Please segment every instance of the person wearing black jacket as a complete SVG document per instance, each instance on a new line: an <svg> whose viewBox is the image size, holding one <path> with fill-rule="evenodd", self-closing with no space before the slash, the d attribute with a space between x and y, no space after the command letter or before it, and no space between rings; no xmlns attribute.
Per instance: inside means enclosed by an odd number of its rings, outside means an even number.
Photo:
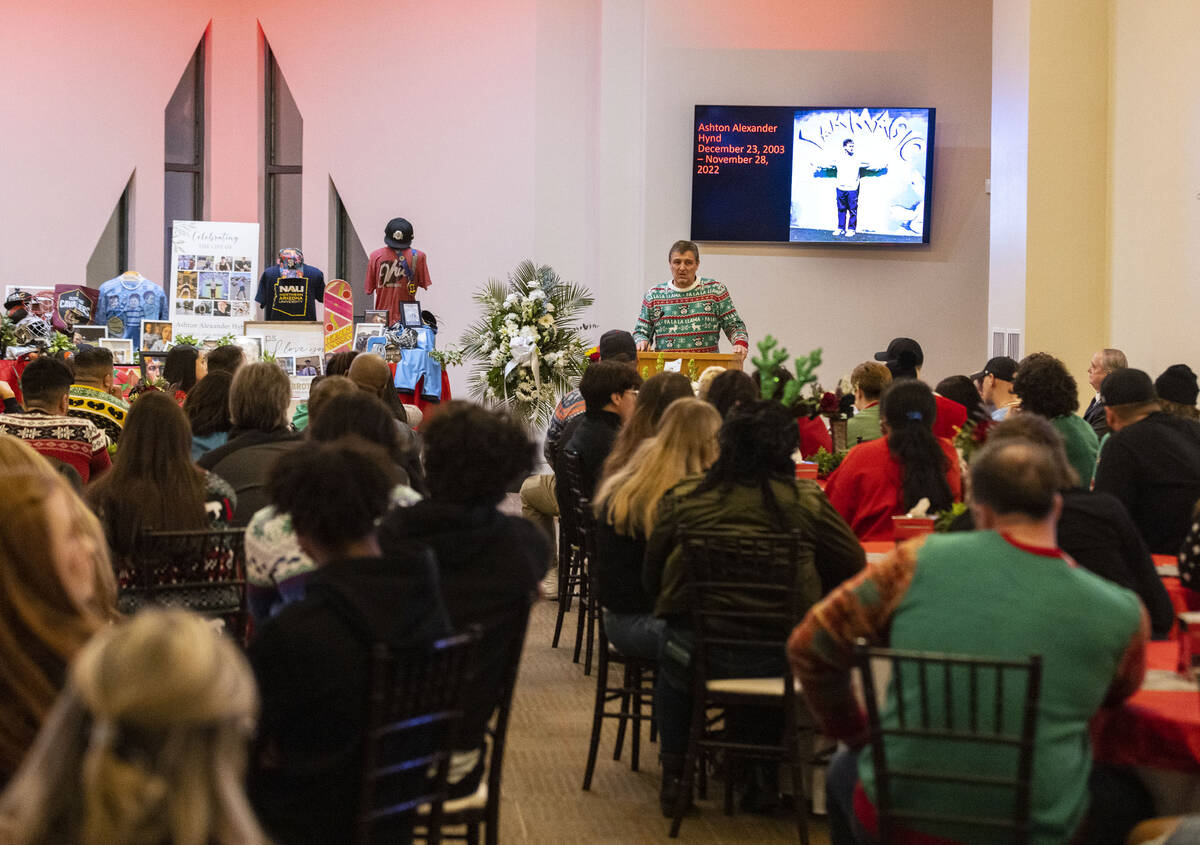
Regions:
<svg viewBox="0 0 1200 845"><path fill-rule="evenodd" d="M559 450L578 453L583 474L584 496L590 499L601 476L604 462L611 451L620 426L630 418L636 405L638 390L642 382L641 376L626 364L610 361L601 361L590 365L584 372L579 387L585 402L585 413L569 440L559 441L566 444ZM556 474L561 471L561 461L555 461ZM562 491L565 485L558 484L558 490Z"/></svg>
<svg viewBox="0 0 1200 845"><path fill-rule="evenodd" d="M423 428L425 468L430 497L408 507L391 509L379 527L380 544L385 555L399 555L414 547L429 546L436 556L439 588L452 624L457 632L477 623L483 630L477 672L469 684L475 694L465 714L450 775L451 797L474 793L484 769L482 750L485 729L498 702L514 632L523 623L528 604L546 573L552 554L547 536L527 519L501 514L497 508L511 483L531 471L536 447L522 426L505 414L461 401L451 401Z"/></svg>
<svg viewBox="0 0 1200 845"><path fill-rule="evenodd" d="M368 447L330 444L285 457L271 475L269 490L272 505L291 517L300 546L319 566L307 582L307 595L264 623L248 650L262 699L262 711L247 790L261 822L278 844L353 841L361 787L362 741L368 709L369 669L373 645L381 642L396 650L424 647L452 631L438 591L436 563L429 549L416 543L382 554L373 526L387 507L392 481L385 471L387 456L370 452ZM386 830L392 841L408 841L412 821L402 821Z"/></svg>
<svg viewBox="0 0 1200 845"><path fill-rule="evenodd" d="M1152 634L1155 639L1166 639L1174 622L1174 609L1154 565L1150 552L1124 506L1114 496L1073 486L1078 480L1067 461L1061 436L1045 418L1032 414L1021 413L1009 416L1005 421L989 429L989 442L1018 438L1044 445L1051 450L1062 478L1062 510L1057 527L1058 545L1082 567L1137 594L1146 608L1151 622ZM951 530L971 530L975 527L969 510L955 520Z"/></svg>
<svg viewBox="0 0 1200 845"><path fill-rule="evenodd" d="M1151 378L1141 370L1127 368L1117 370L1106 377L1102 385L1108 423L1113 432L1102 449L1095 475L1094 490L1112 494L1123 503L1152 553L1177 555L1191 524L1193 507L1200 496L1200 423L1162 412Z"/></svg>

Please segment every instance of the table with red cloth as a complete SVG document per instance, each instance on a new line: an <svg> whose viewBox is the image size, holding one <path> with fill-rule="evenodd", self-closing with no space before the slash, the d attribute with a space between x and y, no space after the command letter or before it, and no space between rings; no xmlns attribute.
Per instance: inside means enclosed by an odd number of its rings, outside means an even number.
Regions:
<svg viewBox="0 0 1200 845"><path fill-rule="evenodd" d="M23 397L20 388L20 377L26 365L25 361L17 361L9 359L0 359L0 381L6 381L14 392L17 401L23 403Z"/></svg>

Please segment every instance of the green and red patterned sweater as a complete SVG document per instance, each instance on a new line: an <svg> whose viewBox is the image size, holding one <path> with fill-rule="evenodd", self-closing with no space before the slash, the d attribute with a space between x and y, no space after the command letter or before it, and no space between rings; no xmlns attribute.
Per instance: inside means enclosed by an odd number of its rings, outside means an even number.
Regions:
<svg viewBox="0 0 1200 845"><path fill-rule="evenodd" d="M634 340L652 342L656 350L687 350L695 352L717 352L720 332L724 332L731 342L748 348L749 342L746 326L739 316L725 285L708 278L700 278L694 286L685 291L680 291L669 282L653 286L645 295L633 334Z"/></svg>

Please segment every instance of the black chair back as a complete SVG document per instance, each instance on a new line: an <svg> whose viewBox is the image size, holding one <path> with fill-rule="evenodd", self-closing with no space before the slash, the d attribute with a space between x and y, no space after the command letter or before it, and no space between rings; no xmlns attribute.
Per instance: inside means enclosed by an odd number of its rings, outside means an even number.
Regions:
<svg viewBox="0 0 1200 845"><path fill-rule="evenodd" d="M144 531L136 539L132 556L114 562L118 587L118 609L129 614L146 605L183 607L207 617L222 620L227 633L244 643L248 634L249 618L246 596L246 573L244 543L244 528L210 528L212 529Z"/></svg>
<svg viewBox="0 0 1200 845"><path fill-rule="evenodd" d="M368 722L364 742L363 779L356 841L362 845L375 841L377 830L397 824L409 825L418 808L428 803L429 843L439 842L449 765L467 697L471 694L469 680L476 666L481 630L476 626L467 632L441 640L426 649L395 652L383 643L373 648Z"/></svg>
<svg viewBox="0 0 1200 845"><path fill-rule="evenodd" d="M1013 843L1027 843L1030 838L1031 783L1042 661L1040 654L1024 660L1007 660L964 655L871 648L861 638L855 646L855 661L861 676L869 721L880 843L894 842L897 827L915 823L956 826L962 832L983 828L1011 832ZM967 813L975 803L965 802L954 814L907 810L896 798L898 781L930 785L942 789L952 785L976 790L980 797L1003 789L1013 792L1011 815L1004 817ZM981 774L969 767L950 768L937 754L936 746L948 744L1012 749L1013 764L1010 775ZM916 768L906 759L902 765L891 764L886 741L890 737L926 742L932 747ZM873 664L879 660L890 666L894 716L886 727L882 724ZM1011 698L1020 692L1018 713Z"/></svg>

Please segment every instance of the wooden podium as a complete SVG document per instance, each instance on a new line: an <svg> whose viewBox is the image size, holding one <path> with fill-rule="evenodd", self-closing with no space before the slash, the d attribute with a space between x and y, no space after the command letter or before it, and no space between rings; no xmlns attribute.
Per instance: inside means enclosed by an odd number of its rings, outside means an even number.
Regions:
<svg viewBox="0 0 1200 845"><path fill-rule="evenodd" d="M681 361L679 372L688 376L691 361L696 361L695 379L708 367L715 366L739 370L743 369L743 361L735 353L703 353L684 350L671 350L655 351L651 350L637 352L637 372L645 378L656 375L660 354L665 365L675 361Z"/></svg>

